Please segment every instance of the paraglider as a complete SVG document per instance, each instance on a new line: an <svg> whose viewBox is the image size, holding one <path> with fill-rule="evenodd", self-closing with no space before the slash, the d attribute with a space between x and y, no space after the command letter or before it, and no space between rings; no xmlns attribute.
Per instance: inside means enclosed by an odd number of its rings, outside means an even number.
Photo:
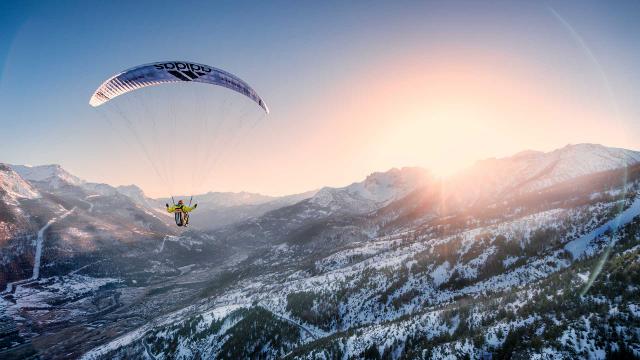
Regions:
<svg viewBox="0 0 640 360"><path fill-rule="evenodd" d="M176 225L180 227L182 226L186 227L189 222L189 213L197 208L197 203L192 207L185 205L184 204L183 200L179 200L178 203L171 206L167 203L166 206L167 212L175 214Z"/></svg>
<svg viewBox="0 0 640 360"><path fill-rule="evenodd" d="M194 188L206 180L211 169L233 146L237 139L241 139L240 129L253 125L247 119L264 117L270 111L263 99L245 81L226 71L207 65L184 61L163 61L136 66L115 74L102 83L91 96L89 103L93 108L106 108L112 112L104 114L109 124L115 128L119 119L133 140L137 143L159 179L164 183L169 193L174 193L174 185L185 189L187 179L200 182ZM182 200L172 205L166 204L166 211L175 214L176 225L180 227L189 225L189 215L198 205L188 206ZM166 149L166 138L189 138L191 143L188 149ZM139 90L149 88L161 88L166 84L175 84L169 95L161 96L163 91ZM185 168L176 171L175 167L181 165ZM240 110L234 114L234 106ZM144 137L153 137L150 141ZM215 85L210 87L201 85Z"/></svg>

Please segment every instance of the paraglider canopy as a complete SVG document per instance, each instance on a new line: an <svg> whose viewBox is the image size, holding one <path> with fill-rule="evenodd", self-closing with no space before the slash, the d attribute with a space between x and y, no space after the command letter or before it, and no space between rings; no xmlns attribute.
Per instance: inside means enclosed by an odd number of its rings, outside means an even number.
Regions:
<svg viewBox="0 0 640 360"><path fill-rule="evenodd" d="M128 151L134 148L129 144L137 144L141 155L149 162L159 182L165 186L166 194L185 193L195 193L209 191L213 183L209 176L216 166L222 167L222 162L234 163L226 156L234 153L233 149L241 142L246 140L246 134L270 112L264 101L248 83L228 72L212 66L188 61L161 61L133 67L111 76L98 87L88 101L121 138ZM135 161L136 154L126 155L126 161ZM155 86L166 84L171 86Z"/></svg>
<svg viewBox="0 0 640 360"><path fill-rule="evenodd" d="M181 61L167 61L165 62L157 62L133 67L113 76L104 82L94 93L89 102L91 106L97 107L120 95L146 87L155 85L185 81L189 81L221 86L232 90L244 95L254 101L268 114L268 108L259 95L245 82L236 76L223 70L207 65Z"/></svg>

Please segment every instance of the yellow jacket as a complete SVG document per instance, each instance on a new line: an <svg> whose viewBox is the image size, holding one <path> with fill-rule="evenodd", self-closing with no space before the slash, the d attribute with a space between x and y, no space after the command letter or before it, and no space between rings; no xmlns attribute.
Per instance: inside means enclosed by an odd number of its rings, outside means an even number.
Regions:
<svg viewBox="0 0 640 360"><path fill-rule="evenodd" d="M180 210L187 213L192 211L196 208L197 204L196 205L196 206L191 207L184 205L176 205L169 207L167 207L167 211L170 213L172 213L176 211L176 210Z"/></svg>

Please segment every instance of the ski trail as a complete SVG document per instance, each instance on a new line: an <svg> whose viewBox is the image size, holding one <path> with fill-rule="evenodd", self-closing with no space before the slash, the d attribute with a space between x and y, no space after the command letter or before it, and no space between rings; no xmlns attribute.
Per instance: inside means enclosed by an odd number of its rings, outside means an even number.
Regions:
<svg viewBox="0 0 640 360"><path fill-rule="evenodd" d="M57 217L50 220L39 230L37 234L36 247L36 253L34 259L34 265L32 275L30 278L8 283L6 288L1 294L11 293L16 286L22 285L37 280L39 277L41 262L42 252L44 240L44 234L49 227L56 222L63 219L69 215L76 210L76 207L71 208L73 209L67 211L63 214Z"/></svg>
<svg viewBox="0 0 640 360"><path fill-rule="evenodd" d="M86 197L84 198L86 199L78 199L81 201L89 205L89 207L88 212L92 212L94 207L94 205L92 202L88 201L87 200L91 198L99 197L101 195L90 195Z"/></svg>
<svg viewBox="0 0 640 360"><path fill-rule="evenodd" d="M171 241L175 242L179 242L180 241L178 236L169 235L165 235L163 238L163 240L159 248L159 249L154 250L155 253L160 253L164 250L165 244L165 243L167 240L171 242Z"/></svg>
<svg viewBox="0 0 640 360"><path fill-rule="evenodd" d="M161 253L163 251L165 243L167 237L166 235L163 239L163 240L161 244L160 248L155 251L157 253Z"/></svg>
<svg viewBox="0 0 640 360"><path fill-rule="evenodd" d="M286 315L281 314L271 309L263 303L259 302L258 301L258 305L268 311L277 318L281 320L289 323L297 327L307 333L312 339L316 340L320 338L326 337L328 334L321 330L312 328L305 325L299 322L298 322Z"/></svg>
<svg viewBox="0 0 640 360"><path fill-rule="evenodd" d="M92 212L94 204L88 201L82 199L78 199L81 201L89 205L89 208L87 212Z"/></svg>
<svg viewBox="0 0 640 360"><path fill-rule="evenodd" d="M105 261L104 259L102 260L96 261L92 263L88 264L70 272L69 275L73 275L91 266L99 263Z"/></svg>
<svg viewBox="0 0 640 360"><path fill-rule="evenodd" d="M590 232L566 244L565 249L571 253L574 260L575 259L581 257L587 250L590 243L598 237L601 236L610 229L615 230L622 226L623 226L632 221L636 216L640 215L640 196L638 196L631 205L631 206L604 224Z"/></svg>
<svg viewBox="0 0 640 360"><path fill-rule="evenodd" d="M56 218L51 219L48 223L39 230L37 239L36 252L34 264L33 274L30 280L38 280L39 276L41 261L42 252L44 240L44 233L50 226L56 222L65 218L77 209L74 206L72 209L66 212L60 216Z"/></svg>
<svg viewBox="0 0 640 360"><path fill-rule="evenodd" d="M277 318L281 320L289 323L297 327L307 333L312 338L315 340L326 336L326 334L321 333L294 320L289 317L275 312L268 309L266 309L270 312Z"/></svg>

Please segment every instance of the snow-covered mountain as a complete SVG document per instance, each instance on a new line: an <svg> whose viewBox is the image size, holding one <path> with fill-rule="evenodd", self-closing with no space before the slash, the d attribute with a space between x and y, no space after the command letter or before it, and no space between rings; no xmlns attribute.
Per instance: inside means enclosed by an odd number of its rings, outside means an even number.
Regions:
<svg viewBox="0 0 640 360"><path fill-rule="evenodd" d="M91 350L84 358L123 358L132 357L170 358L411 359L509 359L587 359L636 358L640 353L640 289L635 285L640 279L640 163L617 162L614 156L591 168L585 163L561 163L567 159L559 155L558 170L547 179L535 168L539 163L530 159L533 169L522 169L520 173L538 173L543 181L532 187L511 185L497 189L486 188L488 202L434 211L446 199L432 186L421 187L371 213L333 216L309 211L319 204L307 200L235 226L228 232L213 232L213 236L232 243L243 236L269 240L249 243L257 249L250 257L217 278L218 289L191 311L173 312L155 319L152 325L140 327ZM389 220L378 212L407 214L407 209L430 215L378 233L379 225ZM520 162L522 157L546 158L550 154L519 154L501 163ZM577 158L591 152L588 146L578 146L578 155L561 148L560 153ZM314 215L321 216L292 232L290 226Z"/></svg>
<svg viewBox="0 0 640 360"><path fill-rule="evenodd" d="M15 236L19 236L30 230L24 209L20 207L21 201L41 198L40 192L25 180L8 165L0 163L0 248L5 247L9 240Z"/></svg>
<svg viewBox="0 0 640 360"><path fill-rule="evenodd" d="M216 230L215 236L228 238L232 243L241 243L246 245L254 243L290 243L303 242L313 246L333 247L333 242L315 243L313 238L327 231L335 234L334 240L340 242L341 233L352 232L363 238L370 236L371 227L365 224L366 220L361 217L383 207L392 202L405 196L411 192L434 181L427 170L419 168L401 168L372 174L362 181L340 188L323 188L311 197L290 205L276 208L256 217ZM354 221L361 223L354 227Z"/></svg>
<svg viewBox="0 0 640 360"><path fill-rule="evenodd" d="M161 209L161 206L147 197L142 189L135 185L125 185L123 186L119 186L116 188L117 192L126 196L133 200L136 203L146 208L151 210L156 209Z"/></svg>
<svg viewBox="0 0 640 360"><path fill-rule="evenodd" d="M129 197L135 201L143 202L147 202L147 197L142 189L135 185L125 185L123 186L119 186L116 188L118 192Z"/></svg>
<svg viewBox="0 0 640 360"><path fill-rule="evenodd" d="M585 175L629 166L640 162L640 152L625 149L608 147L597 144L577 144L564 147L550 152L524 151L507 158L489 159L480 161L470 168L456 175L447 182L447 189L452 196L464 201L488 200L508 194L538 191L562 182Z"/></svg>
<svg viewBox="0 0 640 360"><path fill-rule="evenodd" d="M401 169L392 169L386 172L377 172L370 175L362 182L357 182L342 188L332 188L326 187L317 192L308 202L327 209L332 212L361 213L370 212L404 196L419 187L433 180L430 174L426 169L405 167Z"/></svg>
<svg viewBox="0 0 640 360"><path fill-rule="evenodd" d="M640 166L636 152L593 145L573 145L547 153L527 151L508 158L483 161L450 179L434 179L421 169L404 169L370 175L366 180L341 188L325 189L259 215L210 231L173 232L139 203L141 194L133 187L127 196L107 185L49 187L40 182L26 182L38 195L13 196L34 223L32 239L9 239L22 247L2 247L1 260L22 252L1 274L11 274L10 282L23 278L0 296L0 358L35 356L58 358L109 359L151 358L372 359L587 359L630 358L640 355L640 256ZM41 277L29 281L34 256L34 242L42 245ZM220 207L220 211L269 205L275 201Z"/></svg>
<svg viewBox="0 0 640 360"><path fill-rule="evenodd" d="M150 206L149 200L141 189L135 185L120 186L116 187L106 184L88 182L73 175L57 164L51 165L32 166L26 165L10 165L21 177L41 188L56 192L62 191L64 187L79 188L91 194L96 194L106 196L114 196L118 194L125 195L135 202L141 205Z"/></svg>
<svg viewBox="0 0 640 360"><path fill-rule="evenodd" d="M9 166L0 163L0 194L6 204L16 205L19 198L34 199L41 196L37 190L31 184L26 181L16 172Z"/></svg>
<svg viewBox="0 0 640 360"><path fill-rule="evenodd" d="M22 165L11 165L11 167L25 179L31 182L35 182L44 184L53 190L67 185L78 186L82 185L84 181L63 169L60 165L55 164L53 165L32 166Z"/></svg>
<svg viewBox="0 0 640 360"><path fill-rule="evenodd" d="M97 257L109 257L108 253L120 247L122 243L134 240L142 244L173 233L170 218L161 218L148 208L141 206L109 185L88 183L70 174L57 165L32 167L0 164L0 289L10 282L30 276L38 277L40 270L35 270L35 264L45 263L42 273L48 274L63 271L68 264Z"/></svg>

